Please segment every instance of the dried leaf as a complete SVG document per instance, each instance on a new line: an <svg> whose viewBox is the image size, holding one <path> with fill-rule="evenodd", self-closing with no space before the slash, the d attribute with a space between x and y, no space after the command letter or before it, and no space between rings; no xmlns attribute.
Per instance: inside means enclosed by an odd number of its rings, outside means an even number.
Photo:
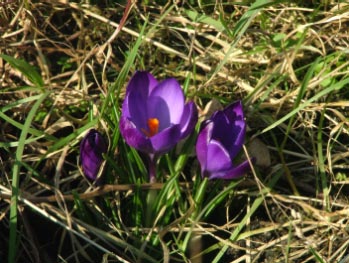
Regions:
<svg viewBox="0 0 349 263"><path fill-rule="evenodd" d="M254 163L258 166L265 168L269 167L271 165L271 161L270 154L268 147L259 139L258 138L254 138L246 145L249 156L255 158L256 162Z"/></svg>

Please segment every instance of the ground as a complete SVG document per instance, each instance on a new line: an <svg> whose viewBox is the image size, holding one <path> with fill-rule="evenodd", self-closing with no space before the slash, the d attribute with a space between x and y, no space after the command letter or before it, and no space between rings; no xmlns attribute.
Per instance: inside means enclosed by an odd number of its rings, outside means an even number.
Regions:
<svg viewBox="0 0 349 263"><path fill-rule="evenodd" d="M348 166L349 48L349 5L344 2L327 1L291 2L259 0L255 1L116 1L12 1L0 1L0 257L10 262L290 262L347 262L349 239ZM191 135L159 159L157 166L157 183L148 183L148 156L128 146L119 131L121 108L128 82L136 70L150 71L159 81L172 77L180 83L188 101L194 101L199 111L199 122ZM195 155L195 145L202 121L236 100L242 100L247 128L244 147L235 163L251 157L252 169L242 177L232 180L204 180L200 174L200 166ZM91 127L97 129L108 143L108 150L103 156L104 162L97 181L91 181L84 177L81 167L79 143Z"/></svg>

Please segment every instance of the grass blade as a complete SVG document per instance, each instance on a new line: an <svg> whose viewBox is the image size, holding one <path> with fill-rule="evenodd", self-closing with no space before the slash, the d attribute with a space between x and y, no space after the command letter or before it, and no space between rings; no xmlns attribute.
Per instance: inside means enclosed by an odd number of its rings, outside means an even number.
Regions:
<svg viewBox="0 0 349 263"><path fill-rule="evenodd" d="M22 130L19 140L12 172L12 191L10 213L10 222L9 245L9 252L8 263L15 263L16 251L16 246L18 241L17 232L17 222L18 218L17 211L18 204L19 186L19 180L21 164L23 155L26 138L29 132L29 128L35 116L35 114L39 107L46 98L51 92L47 91L41 95L41 96L34 104L27 117Z"/></svg>
<svg viewBox="0 0 349 263"><path fill-rule="evenodd" d="M241 230L243 229L246 224L246 223L251 217L257 209L263 202L265 197L264 196L270 192L273 188L273 187L281 176L282 172L279 172L278 174L273 177L266 188L262 190L261 195L261 196L255 199L250 209L249 213L246 214L244 218L240 221L238 226L235 229L231 235L229 239L229 240L233 241L237 240ZM222 257L226 252L228 248L228 245L224 245L223 247L216 256L214 260L211 262L215 263L218 263Z"/></svg>
<svg viewBox="0 0 349 263"><path fill-rule="evenodd" d="M10 56L4 54L0 54L1 59L2 58L9 63L12 67L17 69L18 70L32 82L35 86L39 87L43 87L44 86L44 82L40 74L36 71L35 67L23 60L14 58Z"/></svg>
<svg viewBox="0 0 349 263"><path fill-rule="evenodd" d="M347 78L335 84L334 85L322 90L312 97L308 99L308 100L301 104L290 112L280 119L276 121L263 130L262 131L261 133L264 133L276 127L282 123L290 118L298 112L304 109L310 105L315 101L316 101L320 98L325 96L335 90L339 90L346 86L349 82L349 78Z"/></svg>

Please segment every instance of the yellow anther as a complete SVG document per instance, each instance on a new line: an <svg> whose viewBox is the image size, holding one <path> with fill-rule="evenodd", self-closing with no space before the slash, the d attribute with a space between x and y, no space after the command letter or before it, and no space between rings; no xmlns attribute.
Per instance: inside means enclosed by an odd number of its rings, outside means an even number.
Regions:
<svg viewBox="0 0 349 263"><path fill-rule="evenodd" d="M149 118L147 122L148 128L148 130L144 129L142 129L143 133L148 137L151 137L158 133L159 125L159 120L156 118Z"/></svg>

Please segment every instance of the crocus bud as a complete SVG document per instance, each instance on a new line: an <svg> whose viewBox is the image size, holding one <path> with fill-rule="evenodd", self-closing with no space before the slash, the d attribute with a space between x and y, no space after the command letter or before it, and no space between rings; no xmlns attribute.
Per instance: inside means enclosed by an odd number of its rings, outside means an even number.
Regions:
<svg viewBox="0 0 349 263"><path fill-rule="evenodd" d="M102 154L107 152L107 145L104 139L100 133L96 129L91 129L86 135L81 142L80 147L80 158L83 172L88 179L92 180L96 179L103 161L103 157Z"/></svg>
<svg viewBox="0 0 349 263"><path fill-rule="evenodd" d="M243 110L241 101L237 101L226 108L224 110L215 112L211 118L203 123L201 131L199 133L196 145L196 152L201 168L201 173L203 177L207 177L210 179L232 179L240 176L247 172L250 168L249 162L245 161L237 165L233 164L233 160L241 150L244 142L246 128L246 124L244 118Z"/></svg>

